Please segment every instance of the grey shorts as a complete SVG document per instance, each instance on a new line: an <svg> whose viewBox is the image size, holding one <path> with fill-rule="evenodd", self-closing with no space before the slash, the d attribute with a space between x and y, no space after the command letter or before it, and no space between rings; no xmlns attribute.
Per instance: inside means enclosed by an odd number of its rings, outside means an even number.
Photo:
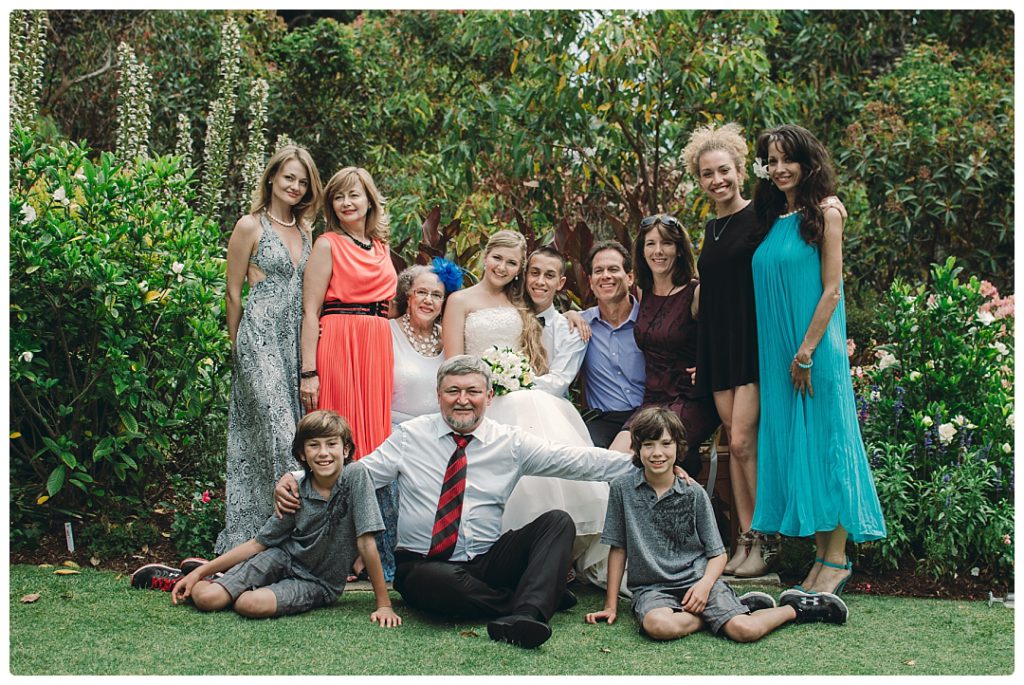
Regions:
<svg viewBox="0 0 1024 685"><path fill-rule="evenodd" d="M729 585L719 579L713 585L701 616L707 623L712 632L717 633L734 616L750 613L746 606L740 603L735 593ZM660 588L642 588L635 591L632 603L632 609L642 631L643 618L653 609L665 607L677 612L682 612L681 602L689 587L675 588Z"/></svg>
<svg viewBox="0 0 1024 685"><path fill-rule="evenodd" d="M277 603L276 616L296 614L308 611L331 603L335 598L324 586L315 581L298 577L293 572L290 555L278 548L272 547L229 569L221 578L212 581L226 588L233 602L244 592L260 588L270 589L275 595Z"/></svg>

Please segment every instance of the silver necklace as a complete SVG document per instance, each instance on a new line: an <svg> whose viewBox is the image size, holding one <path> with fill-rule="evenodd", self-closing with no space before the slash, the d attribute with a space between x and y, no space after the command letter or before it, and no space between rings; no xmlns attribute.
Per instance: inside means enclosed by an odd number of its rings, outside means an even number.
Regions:
<svg viewBox="0 0 1024 685"><path fill-rule="evenodd" d="M736 213L732 213L727 220L723 226L721 231L717 230L717 225L718 217L714 218L713 229L713 239L717 242L724 233L729 224Z"/></svg>
<svg viewBox="0 0 1024 685"><path fill-rule="evenodd" d="M291 227L295 226L297 222L297 218L293 216L293 217L290 223L282 221L276 217L267 209L266 213L271 219L279 224L284 227Z"/></svg>
<svg viewBox="0 0 1024 685"><path fill-rule="evenodd" d="M440 339L440 326L435 322L432 327L431 335L427 337L421 336L412 329L410 316L407 312L400 320L402 328L410 344L416 352L424 356L432 357L437 355L439 351Z"/></svg>

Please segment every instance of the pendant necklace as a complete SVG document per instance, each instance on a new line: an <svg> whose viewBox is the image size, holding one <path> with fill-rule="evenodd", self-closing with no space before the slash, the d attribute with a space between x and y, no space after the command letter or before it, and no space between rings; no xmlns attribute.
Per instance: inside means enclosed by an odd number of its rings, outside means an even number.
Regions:
<svg viewBox="0 0 1024 685"><path fill-rule="evenodd" d="M714 218L713 229L713 239L717 242L724 233L729 224L736 213L732 213L728 218L720 231L717 229L717 225L718 217Z"/></svg>

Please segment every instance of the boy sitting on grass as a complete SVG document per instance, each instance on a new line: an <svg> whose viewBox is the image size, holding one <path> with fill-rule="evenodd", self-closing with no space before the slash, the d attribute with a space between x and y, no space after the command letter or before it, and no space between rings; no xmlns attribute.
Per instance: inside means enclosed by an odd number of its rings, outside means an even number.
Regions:
<svg viewBox="0 0 1024 685"><path fill-rule="evenodd" d="M628 557L629 563L628 587L633 593L632 608L644 634L656 640L670 640L686 636L705 626L738 642L755 641L789 621L845 623L848 611L841 599L828 593L786 595L780 607L770 595L752 591L738 598L729 586L719 579L727 559L709 499L703 488L676 477L672 471L678 454L686 452L685 429L674 411L654 406L641 412L630 430L634 464L640 470L612 481L601 543L609 544L607 597L604 610L586 614L587 623L614 622L617 616L618 590Z"/></svg>
<svg viewBox="0 0 1024 685"><path fill-rule="evenodd" d="M343 592L347 573L357 555L363 556L378 606L369 618L383 627L399 626L402 620L393 612L373 534L384 528L370 475L358 462L342 467L355 448L348 423L333 411L318 410L305 415L298 423L291 451L306 472L299 486L302 505L296 513L279 518L273 514L253 539L200 566L178 581L171 594L174 605L189 598L201 611L218 611L230 606L238 613L252 619L300 613L332 603ZM212 581L206 578L223 571L227 572Z"/></svg>

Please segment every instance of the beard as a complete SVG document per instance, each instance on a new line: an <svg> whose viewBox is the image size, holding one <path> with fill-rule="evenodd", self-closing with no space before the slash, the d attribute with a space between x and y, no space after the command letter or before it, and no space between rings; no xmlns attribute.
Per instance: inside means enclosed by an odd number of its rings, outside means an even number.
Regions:
<svg viewBox="0 0 1024 685"><path fill-rule="evenodd" d="M472 418L462 419L455 418L454 411L444 415L445 422L455 431L460 432L471 431L477 427L482 417L478 414L474 412Z"/></svg>

